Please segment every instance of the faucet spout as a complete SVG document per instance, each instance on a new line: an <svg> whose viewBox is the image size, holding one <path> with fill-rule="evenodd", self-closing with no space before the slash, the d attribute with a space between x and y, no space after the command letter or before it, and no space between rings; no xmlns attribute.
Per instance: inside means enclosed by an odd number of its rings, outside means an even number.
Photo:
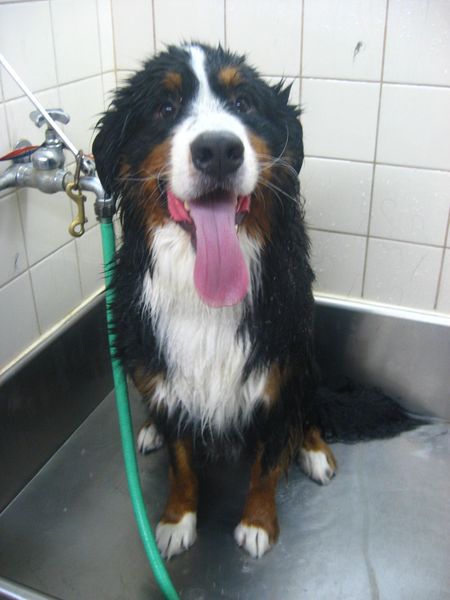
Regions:
<svg viewBox="0 0 450 600"><path fill-rule="evenodd" d="M80 177L79 185L82 191L89 191L94 193L97 199L104 199L106 196L105 190L103 188L98 177L96 176L91 176L88 175Z"/></svg>
<svg viewBox="0 0 450 600"><path fill-rule="evenodd" d="M13 167L9 167L6 171L0 174L0 191L12 187L16 187L16 169Z"/></svg>

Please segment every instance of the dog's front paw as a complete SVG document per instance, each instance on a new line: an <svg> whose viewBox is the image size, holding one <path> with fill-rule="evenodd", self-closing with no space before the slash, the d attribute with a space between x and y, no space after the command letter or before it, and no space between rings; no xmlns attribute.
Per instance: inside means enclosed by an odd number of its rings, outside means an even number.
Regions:
<svg viewBox="0 0 450 600"><path fill-rule="evenodd" d="M196 539L196 514L192 512L188 512L176 523L172 523L160 521L156 529L156 538L159 549L163 557L169 559L174 556L183 552L193 545Z"/></svg>
<svg viewBox="0 0 450 600"><path fill-rule="evenodd" d="M299 454L299 459L300 465L305 474L315 481L323 485L328 484L335 474L337 465L331 450L329 454L320 450L308 450L301 448Z"/></svg>
<svg viewBox="0 0 450 600"><path fill-rule="evenodd" d="M234 532L234 537L238 545L247 551L253 558L260 558L270 549L272 545L269 538L269 535L265 529L261 527L250 525L240 522Z"/></svg>
<svg viewBox="0 0 450 600"><path fill-rule="evenodd" d="M164 441L163 437L159 434L156 428L153 424L149 423L142 427L138 435L137 440L137 446L140 453L145 455L153 451L159 449L163 445Z"/></svg>

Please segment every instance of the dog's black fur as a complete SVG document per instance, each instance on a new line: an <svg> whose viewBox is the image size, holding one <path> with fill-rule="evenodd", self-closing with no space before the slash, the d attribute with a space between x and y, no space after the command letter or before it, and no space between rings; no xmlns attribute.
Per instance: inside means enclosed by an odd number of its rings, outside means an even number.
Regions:
<svg viewBox="0 0 450 600"><path fill-rule="evenodd" d="M276 374L272 402L256 403L250 424L241 425L238 418L225 432L203 427L183 407L171 412L152 402L152 383L156 377L170 377L164 348L159 343L150 311L142 311L142 288L145 275L153 270L152 235L155 227L170 221L167 196L169 181L162 167L168 160L168 142L175 127L185 118L198 87L186 49L173 47L151 59L117 91L114 100L100 122L94 148L97 170L105 189L119 204L123 241L115 260L113 317L116 336L116 353L148 403L152 421L168 442L172 468L172 478L184 476L195 497L195 478L189 466L183 476L177 456L177 442L188 437L211 454L224 451L228 457L237 448L247 447L260 462L255 474L257 485L270 485L270 494L258 500L264 518L255 518L251 510L244 511L243 521L267 530L271 544L279 533L274 506L275 473L285 468L302 447L324 452L330 465L336 465L331 452L312 432L322 427L328 439L341 441L392 435L417 425L390 401L376 404L380 397L371 395L367 406L357 400L362 394L345 397L322 390L318 395L313 336L314 301L312 291L314 276L309 262L310 246L304 223L298 177L303 160L302 128L299 119L300 111L288 103L289 88L267 85L240 55L200 45L206 57L206 69L211 89L229 112L240 119L256 147L265 149L268 156L259 156L261 172L266 172L266 180L260 179L252 195L252 208L242 223L250 235L257 237L261 246L259 270L253 299L245 298L241 321L236 333L238 338L250 340L250 348L240 377L243 385L252 372L274 369ZM177 499L181 508L173 522L173 496L162 522L176 523L197 505L186 509L186 499ZM219 76L226 66L237 70L239 82L231 93ZM174 72L181 85L176 94L163 85L166 77Z"/></svg>

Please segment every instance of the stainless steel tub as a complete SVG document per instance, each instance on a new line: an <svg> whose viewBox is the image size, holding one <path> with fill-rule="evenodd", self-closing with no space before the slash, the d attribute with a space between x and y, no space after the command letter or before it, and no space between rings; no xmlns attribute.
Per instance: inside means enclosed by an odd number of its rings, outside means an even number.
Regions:
<svg viewBox="0 0 450 600"><path fill-rule="evenodd" d="M278 494L281 535L278 545L260 561L248 557L234 544L232 532L241 508L249 469L243 464L211 469L203 474L198 541L189 552L169 562L169 570L183 599L332 600L450 600L449 560L450 438L448 424L442 420L387 441L333 446L339 463L338 475L327 487L321 487L306 478L294 465L288 481L280 484ZM64 599L144 599L160 597L149 570L133 520L123 468L113 398L109 394L0 515L0 577L0 597L39 599L49 596ZM449 416L450 331L447 319L321 298L317 314L317 345L325 377L331 379L346 374L383 388L416 411L443 418ZM138 460L151 521L155 524L166 498L166 458L164 450ZM136 397L132 400L136 424L144 417Z"/></svg>

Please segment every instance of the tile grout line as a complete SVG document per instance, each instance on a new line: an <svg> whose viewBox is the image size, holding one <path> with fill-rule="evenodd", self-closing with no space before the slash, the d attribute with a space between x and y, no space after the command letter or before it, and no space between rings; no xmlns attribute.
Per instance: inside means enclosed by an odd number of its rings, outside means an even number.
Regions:
<svg viewBox="0 0 450 600"><path fill-rule="evenodd" d="M71 238L32 264L29 263L28 256L27 248L25 242L25 248L27 255L27 260L28 266L26 270L1 285L0 286L0 291L16 279L27 272L32 272L30 271L39 265L70 244L70 243L75 241L75 238ZM86 231L86 233L91 231L98 226L98 222Z"/></svg>
<svg viewBox="0 0 450 600"><path fill-rule="evenodd" d="M115 69L111 69L103 73L100 71L94 74L85 77L79 78L74 79L65 83L58 83L52 86L36 90L32 90L34 95L41 94L49 91L56 90L77 83L83 82L87 80L93 79L97 77L102 77L102 75L115 72ZM16 101L22 100L27 98L25 94L2 101L4 105L9 104ZM122 69L118 71L127 71L126 69Z"/></svg>
<svg viewBox="0 0 450 600"><path fill-rule="evenodd" d="M371 239L384 242L392 242L396 244L407 244L420 247L441 250L441 249L446 250L445 242L443 245L424 242L420 242L395 238L389 238L377 235L372 235ZM308 231L317 231L325 233L362 238L367 238L366 234L339 230L328 229L312 225L307 223Z"/></svg>
<svg viewBox="0 0 450 600"><path fill-rule="evenodd" d="M109 0L110 11L111 17L112 35L113 51L113 62L114 66L113 71L115 76L116 82L116 87L117 85L117 75L118 67L117 69L116 42L115 37L114 16L113 4L112 0Z"/></svg>
<svg viewBox="0 0 450 600"><path fill-rule="evenodd" d="M227 31L227 20L226 16L227 12L227 0L223 0L224 16L224 21L223 25L224 29L224 48L226 49L228 48Z"/></svg>
<svg viewBox="0 0 450 600"><path fill-rule="evenodd" d="M0 68L0 99L1 97L0 105L3 105L5 102L5 97L3 81L3 70L4 69Z"/></svg>
<svg viewBox="0 0 450 600"><path fill-rule="evenodd" d="M31 273L31 268L28 268L26 272L28 275L28 279L29 281L32 298L35 317L39 336L43 334L42 328L41 325L37 308L37 305L35 293L32 276Z"/></svg>
<svg viewBox="0 0 450 600"><path fill-rule="evenodd" d="M74 243L76 260L78 277L78 280L80 288L81 298L83 299L84 294L83 290L83 286L81 272L82 274L80 255L79 251L78 246L75 239L73 239ZM84 235L86 235L86 231ZM80 239L82 238L77 238Z"/></svg>
<svg viewBox="0 0 450 600"><path fill-rule="evenodd" d="M55 30L54 17L52 7L52 1L50 0L48 3L50 22L54 64L57 86L49 89L55 89L56 91L59 106L62 106L60 90L60 80L57 61L57 57L55 35ZM38 330L41 336L43 332L41 322L39 318L39 314L31 269L32 267L29 260L29 255L27 242L24 233L24 241L27 255L29 279L30 283L33 302ZM23 216L18 191L17 196L19 204L19 212L23 231L25 231L23 220Z"/></svg>
<svg viewBox="0 0 450 600"><path fill-rule="evenodd" d="M60 81L60 76L58 68L57 60L57 56L55 36L55 28L54 17L52 7L52 0L49 0L49 6L50 20L52 36L52 44L54 57L55 67L56 80L57 84L56 88L58 89L58 98L60 102L59 88L61 84Z"/></svg>
<svg viewBox="0 0 450 600"><path fill-rule="evenodd" d="M27 270L30 270L32 265L31 264L27 240L25 233L24 220L22 212L22 203L20 200L20 196L19 194L20 188L13 188L16 198L18 205L20 224L22 232L23 237L26 256L27 264ZM26 190L28 188L22 188Z"/></svg>
<svg viewBox="0 0 450 600"><path fill-rule="evenodd" d="M442 254L440 263L440 267L437 281L436 292L434 306L434 310L437 310L437 307L440 295L441 289L443 269L444 269L445 256L447 248L447 242L449 234L450 228L450 209L448 214L446 231L444 240L444 244L442 250Z"/></svg>
<svg viewBox="0 0 450 600"><path fill-rule="evenodd" d="M300 36L300 60L299 81L298 85L299 95L299 106L301 110L301 106L303 87L303 61L304 39L304 15L305 11L304 8L306 0L301 0L301 13Z"/></svg>
<svg viewBox="0 0 450 600"><path fill-rule="evenodd" d="M29 3L31 1L29 0L10 0L12 1L1 2L1 5L4 6L13 6L19 4ZM49 0L32 0L34 4L37 4L39 2L43 3Z"/></svg>
<svg viewBox="0 0 450 600"><path fill-rule="evenodd" d="M368 260L370 237L374 190L377 161L377 156L379 136L379 130L381 110L385 56L386 49L389 5L389 0L386 0L385 11L385 17L383 37L383 41L379 87L378 102L378 107L376 121L376 125L375 142L373 154L371 187L370 192L368 216L366 235L366 240L361 290L361 297L364 298L368 265Z"/></svg>
<svg viewBox="0 0 450 600"><path fill-rule="evenodd" d="M379 80L373 79L360 79L362 78L355 79L334 77L316 76L311 75L311 76L302 76L304 80L324 81L337 82L355 84L363 83L366 84L375 84L379 83ZM427 88L450 89L450 85L448 84L427 83L409 82L402 82L383 80L384 85L411 87L422 87Z"/></svg>
<svg viewBox="0 0 450 600"><path fill-rule="evenodd" d="M446 174L450 173L450 168L448 169L432 167L426 167L414 165L402 164L397 164L377 161L376 164L379 166L383 166L395 168L422 170L433 172L437 172L441 173ZM305 154L305 158L314 159L352 163L372 165L374 161L359 159L342 158L334 156L317 155L313 155Z"/></svg>
<svg viewBox="0 0 450 600"><path fill-rule="evenodd" d="M152 4L152 20L153 40L153 53L156 54L157 43L156 42L156 15L155 4L155 0L151 0Z"/></svg>
<svg viewBox="0 0 450 600"><path fill-rule="evenodd" d="M103 99L103 107L105 104L105 88L103 79L104 71L104 65L102 49L101 36L100 20L99 5L99 0L96 0L96 8L97 28L98 46L100 62L101 76L101 84Z"/></svg>

